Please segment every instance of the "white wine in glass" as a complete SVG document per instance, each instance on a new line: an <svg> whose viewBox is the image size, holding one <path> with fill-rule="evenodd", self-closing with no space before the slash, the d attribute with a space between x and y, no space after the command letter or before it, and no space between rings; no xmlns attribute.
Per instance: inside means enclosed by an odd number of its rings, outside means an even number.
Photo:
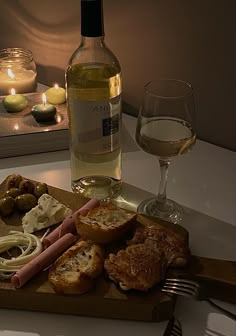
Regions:
<svg viewBox="0 0 236 336"><path fill-rule="evenodd" d="M136 140L139 146L146 152L158 157L161 171L161 178L158 195L141 203L138 208L138 212L153 216L176 223L181 221L183 212L181 207L177 203L166 198L166 189L168 169L171 160L175 157L190 151L196 140L196 134L194 126L194 101L193 90L190 84L180 80L167 79L148 82L145 86L144 99L139 113L136 131Z"/></svg>

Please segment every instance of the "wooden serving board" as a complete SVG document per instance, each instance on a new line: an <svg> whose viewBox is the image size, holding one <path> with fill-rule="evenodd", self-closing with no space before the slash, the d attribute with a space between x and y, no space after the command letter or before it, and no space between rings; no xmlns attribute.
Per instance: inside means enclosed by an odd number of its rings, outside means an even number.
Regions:
<svg viewBox="0 0 236 336"><path fill-rule="evenodd" d="M170 318L174 310L175 302L174 298L161 292L158 286L146 293L141 293L133 291L125 292L117 288L115 284L102 275L96 282L96 287L88 293L81 295L64 295L56 294L50 285L47 280L48 271L46 270L33 277L26 285L19 289L15 289L9 281L0 281L0 308L21 309L25 310L78 315L131 320L150 321L162 321ZM49 186L49 194L61 202L75 210L79 208L88 201L87 199L67 191ZM0 236L6 235L11 230L17 230L22 231L21 222L22 215L15 213L7 218L0 219ZM187 239L187 232L179 226L179 231L183 239ZM0 186L0 198L5 189L5 181ZM144 216L140 216L140 221L144 220ZM173 228L178 231L178 227Z"/></svg>
<svg viewBox="0 0 236 336"><path fill-rule="evenodd" d="M22 309L26 310L79 315L130 320L151 321L160 321L169 319L172 315L175 304L175 298L161 292L158 286L145 293L134 291L125 292L117 288L115 284L103 276L97 280L95 288L88 293L81 295L61 295L54 292L47 280L48 271L46 270L33 277L25 286L20 289L15 290L9 281L0 281L0 308ZM236 263L232 262L197 257L193 256L189 268L182 271L176 270L172 270L170 275L184 276L196 278L203 283L208 293L213 297L233 302L236 302ZM88 201L87 199L67 191L49 186L49 193L59 201L75 210L79 208ZM188 241L188 233L183 227L162 221L158 219L150 218L142 215L138 215L138 221L145 224L150 221L174 231L183 240ZM22 230L21 225L21 215L17 213L0 221L0 236L7 234L11 230ZM0 185L0 197L5 188L5 182Z"/></svg>

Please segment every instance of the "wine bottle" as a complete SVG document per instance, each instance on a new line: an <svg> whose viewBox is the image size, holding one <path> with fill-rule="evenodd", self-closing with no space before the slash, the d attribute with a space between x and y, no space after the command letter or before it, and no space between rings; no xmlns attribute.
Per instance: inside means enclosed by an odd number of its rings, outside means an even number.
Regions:
<svg viewBox="0 0 236 336"><path fill-rule="evenodd" d="M118 60L105 44L104 39L103 11L102 0L81 0L81 42L79 47L73 54L70 59L66 72L66 84L69 126L70 144L71 182L72 190L89 198L106 199L118 194L121 186L121 146L120 142L121 134L121 100L122 86L121 69Z"/></svg>

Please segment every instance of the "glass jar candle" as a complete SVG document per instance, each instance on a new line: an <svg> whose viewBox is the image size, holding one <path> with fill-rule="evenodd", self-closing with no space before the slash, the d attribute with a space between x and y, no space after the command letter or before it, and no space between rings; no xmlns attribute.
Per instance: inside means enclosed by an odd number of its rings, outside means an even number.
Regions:
<svg viewBox="0 0 236 336"><path fill-rule="evenodd" d="M15 89L16 93L27 93L36 91L37 83L36 81L37 73L36 65L33 58L32 52L23 48L9 48L0 50L0 95L5 95L9 94L11 89Z"/></svg>

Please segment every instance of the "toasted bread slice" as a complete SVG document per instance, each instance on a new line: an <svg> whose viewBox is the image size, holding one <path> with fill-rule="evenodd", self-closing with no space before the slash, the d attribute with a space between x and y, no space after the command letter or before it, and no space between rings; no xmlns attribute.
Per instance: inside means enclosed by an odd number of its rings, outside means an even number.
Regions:
<svg viewBox="0 0 236 336"><path fill-rule="evenodd" d="M134 219L136 218L136 213L122 209L117 207L111 203L106 204L101 204L97 207L90 210L86 216L78 214L75 221L76 229L79 235L84 239L91 240L96 243L105 244L112 242L121 238L123 234L133 227L134 223Z"/></svg>
<svg viewBox="0 0 236 336"><path fill-rule="evenodd" d="M111 253L105 261L104 267L110 279L119 284L120 288L124 290L134 289L142 291L146 291L151 288L162 280L164 275L165 265L163 264L165 261L162 256L157 250L144 244L130 245L125 250L121 250L115 255Z"/></svg>
<svg viewBox="0 0 236 336"><path fill-rule="evenodd" d="M70 248L61 256L56 260L50 269L48 279L51 284L56 292L60 293L69 294L80 294L84 293L88 291L93 287L94 283L94 279L98 277L102 273L103 269L104 261L104 252L102 248L92 242L84 241L80 241Z"/></svg>

